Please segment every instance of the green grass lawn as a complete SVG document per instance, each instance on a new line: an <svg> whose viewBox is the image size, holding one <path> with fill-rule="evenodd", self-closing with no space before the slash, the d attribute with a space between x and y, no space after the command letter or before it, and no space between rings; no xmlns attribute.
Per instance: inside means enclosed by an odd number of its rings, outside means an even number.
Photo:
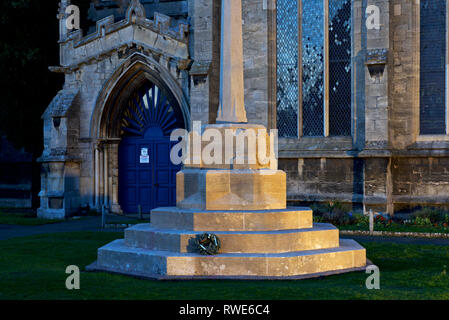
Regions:
<svg viewBox="0 0 449 320"><path fill-rule="evenodd" d="M449 261L449 248L444 246L420 245L402 245L386 243L362 243L367 249L367 255L381 270L381 290L367 290L365 286L366 274L361 272L332 276L326 278L295 281L152 281L105 273L93 273L81 272L81 291L69 291L65 289L65 268L69 265L78 265L81 269L95 260L97 248L123 235L119 233L81 233L50 234L0 241L0 299L226 299L388 299L449 299L449 275L445 272Z"/></svg>
<svg viewBox="0 0 449 320"><path fill-rule="evenodd" d="M17 213L1 212L0 210L0 224L15 225L33 226L42 225L61 222L65 220L56 220L44 219L36 218L36 215L31 213Z"/></svg>
<svg viewBox="0 0 449 320"><path fill-rule="evenodd" d="M115 221L106 221L107 224L116 225L120 225L125 224L130 225L141 224L148 223L150 222L146 220L132 219L127 219L129 220L123 219L125 220Z"/></svg>

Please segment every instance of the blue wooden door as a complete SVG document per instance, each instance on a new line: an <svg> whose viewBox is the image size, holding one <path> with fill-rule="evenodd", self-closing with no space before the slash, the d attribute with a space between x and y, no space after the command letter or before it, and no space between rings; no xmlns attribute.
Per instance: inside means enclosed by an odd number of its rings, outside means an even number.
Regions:
<svg viewBox="0 0 449 320"><path fill-rule="evenodd" d="M176 206L176 174L182 167L173 164L170 159L170 151L175 142L170 142L170 134L173 130L184 126L179 107L168 99L159 88L153 85L138 93L134 96L123 114L122 131L122 140L119 146L119 203L124 213L137 213L140 205L143 213L148 213L153 209L159 207Z"/></svg>
<svg viewBox="0 0 449 320"><path fill-rule="evenodd" d="M173 143L166 139L124 138L119 146L119 182L120 186L119 199L122 209L126 213L137 213L139 204L143 213L148 213L153 209L159 207L176 206L176 174L181 168L181 166L175 166L170 160L170 151ZM148 150L149 163L141 161L142 149Z"/></svg>
<svg viewBox="0 0 449 320"><path fill-rule="evenodd" d="M163 141L159 140L154 143L155 172L154 170L155 184L154 207L163 207L176 205L176 173L181 170L181 166L175 166L170 160L170 151L173 144L169 141Z"/></svg>

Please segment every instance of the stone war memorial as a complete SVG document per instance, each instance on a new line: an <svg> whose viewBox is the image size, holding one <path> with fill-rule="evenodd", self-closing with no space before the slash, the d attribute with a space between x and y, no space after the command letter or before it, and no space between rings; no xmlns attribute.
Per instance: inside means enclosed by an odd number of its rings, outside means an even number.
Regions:
<svg viewBox="0 0 449 320"><path fill-rule="evenodd" d="M264 126L248 123L244 100L244 76L242 22L242 0L223 0L221 24L221 56L219 106L216 123L202 126L201 134L211 130L221 133L221 137L228 137L231 131L232 142L222 141L224 154L229 157L225 162L217 163L187 161L176 175L176 207L162 207L151 210L151 224L139 224L125 230L125 237L99 248L97 261L88 267L89 270L104 271L158 279L215 278L259 279L263 278L284 279L297 279L366 269L366 250L353 240L340 240L338 229L332 225L313 223L312 209L302 207L287 207L287 194L286 173L278 169L278 161L272 140ZM239 145L235 138L239 134L256 130L259 134L255 148L240 147L246 160L256 158L253 152L270 154L268 161L236 163L235 158ZM195 158L207 145L202 143L200 149L190 148L189 157Z"/></svg>

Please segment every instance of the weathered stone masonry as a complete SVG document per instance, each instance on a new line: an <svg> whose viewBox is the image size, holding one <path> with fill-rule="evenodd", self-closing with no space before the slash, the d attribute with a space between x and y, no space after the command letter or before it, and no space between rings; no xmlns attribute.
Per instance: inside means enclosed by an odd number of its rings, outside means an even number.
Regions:
<svg viewBox="0 0 449 320"><path fill-rule="evenodd" d="M393 1L353 1L353 63L354 67L353 82L353 140L342 138L321 138L301 139L297 141L287 141L282 145L280 167L287 172L289 201L326 201L339 200L345 202L362 203L380 210L391 212L426 205L446 206L449 202L449 194L447 169L449 145L446 137L428 137L419 135L419 47L419 1ZM367 58L374 50L383 50L387 53L386 66L383 74L372 77L366 64ZM375 4L381 9L381 30L366 30L364 16L366 5Z"/></svg>
<svg viewBox="0 0 449 320"><path fill-rule="evenodd" d="M186 120L190 119L188 103L186 98L187 76L186 69L189 65L187 39L188 26L181 22L175 28L171 27L170 17L157 13L153 20L146 19L144 7L137 1L132 1L124 20L114 22L113 17L107 17L97 22L96 32L82 38L82 31L66 33L63 20L66 1L62 1L61 16L61 66L50 69L65 74L65 82L63 90L59 92L43 116L44 121L45 149L41 158L43 170L42 177L41 206L38 212L43 217L62 217L73 214L81 205L99 208L103 205L115 212L121 212L118 202L118 171L117 150L120 139L118 131L120 107L129 94L147 79L169 89L173 94L184 111Z"/></svg>
<svg viewBox="0 0 449 320"><path fill-rule="evenodd" d="M66 215L86 204L96 208L106 205L116 212L121 212L117 200L118 181L117 148L120 141L116 120L120 102L145 79L150 78L171 90L181 105L188 120L214 123L217 116L219 93L220 47L220 0L158 1L142 1L143 13L127 15L124 9L118 13L105 5L90 8L90 16L99 19L93 33L83 38L80 32L69 33L61 38L61 66L52 69L65 74L66 80L63 90L57 95L44 115L45 149L42 159L43 173L40 214L49 216ZM392 213L396 210L423 205L447 206L449 202L449 136L424 136L419 134L420 20L420 0L352 0L352 137L305 137L293 139L280 139L280 169L287 173L287 194L289 203L336 200L371 207ZM276 129L276 0L243 0L243 26L245 99L248 121ZM377 5L381 11L381 30L366 30L365 11L369 4ZM116 14L115 23L107 14ZM167 23L169 18L164 13L175 18ZM157 9L164 14L153 14Z"/></svg>

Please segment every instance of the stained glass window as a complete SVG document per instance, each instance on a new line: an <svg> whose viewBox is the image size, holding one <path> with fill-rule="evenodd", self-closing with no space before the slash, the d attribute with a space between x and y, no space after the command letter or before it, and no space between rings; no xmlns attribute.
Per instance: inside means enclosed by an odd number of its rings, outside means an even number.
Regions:
<svg viewBox="0 0 449 320"><path fill-rule="evenodd" d="M302 82L303 136L320 136L324 135L324 34L324 1L318 1L302 0L302 6Z"/></svg>
<svg viewBox="0 0 449 320"><path fill-rule="evenodd" d="M302 136L347 136L351 134L351 102L352 98L351 69L351 0L277 0L277 113L279 137L298 137L298 133L302 131ZM300 8L301 23L298 25L298 3ZM325 100L326 94L329 98L329 104L326 109ZM325 10L325 3L329 3L329 10ZM325 24L326 18L329 22L325 30ZM302 128L298 129L298 123L302 123ZM330 70L326 74L326 64ZM297 121L300 115L302 121ZM301 73L300 84L298 77Z"/></svg>
<svg viewBox="0 0 449 320"><path fill-rule="evenodd" d="M347 136L351 135L351 60L351 0L329 1L329 99L329 136Z"/></svg>
<svg viewBox="0 0 449 320"><path fill-rule="evenodd" d="M446 71L446 0L421 0L420 5L420 66L420 133L424 135L427 134L446 134L446 82L445 84Z"/></svg>
<svg viewBox="0 0 449 320"><path fill-rule="evenodd" d="M277 94L277 125L280 137L297 137L298 135L298 36L298 14L296 1L290 0L277 0Z"/></svg>

